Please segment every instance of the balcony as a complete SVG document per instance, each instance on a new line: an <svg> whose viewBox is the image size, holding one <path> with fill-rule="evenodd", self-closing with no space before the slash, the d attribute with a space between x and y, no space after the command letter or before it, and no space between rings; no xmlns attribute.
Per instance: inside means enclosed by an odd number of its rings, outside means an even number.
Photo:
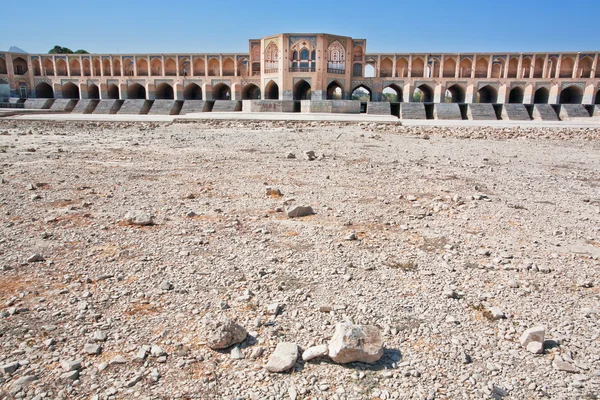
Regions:
<svg viewBox="0 0 600 400"><path fill-rule="evenodd" d="M268 68L270 69L265 69L265 74L271 74L276 73L278 72L278 68Z"/></svg>
<svg viewBox="0 0 600 400"><path fill-rule="evenodd" d="M252 76L259 76L261 74L260 70L253 70L252 72Z"/></svg>
<svg viewBox="0 0 600 400"><path fill-rule="evenodd" d="M327 71L328 73L335 74L345 74L345 69L328 68Z"/></svg>
<svg viewBox="0 0 600 400"><path fill-rule="evenodd" d="M290 67L290 72L315 72L317 68L313 67Z"/></svg>

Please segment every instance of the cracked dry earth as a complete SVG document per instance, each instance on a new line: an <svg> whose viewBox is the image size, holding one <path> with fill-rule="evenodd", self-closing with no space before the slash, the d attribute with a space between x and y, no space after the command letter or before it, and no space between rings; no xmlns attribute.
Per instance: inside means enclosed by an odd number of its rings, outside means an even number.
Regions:
<svg viewBox="0 0 600 400"><path fill-rule="evenodd" d="M0 235L0 398L48 399L488 399L597 399L600 388L600 134L594 129L405 128L395 124L260 122L141 123L45 122L0 120ZM328 342L338 321L378 326L386 351L376 364L336 364L325 358L305 362L299 359L288 373L270 373L265 367L278 342L296 342L301 349ZM237 347L215 352L207 347L206 320L226 315L244 327L250 335ZM524 330L539 325L547 328L542 354L532 354L518 342ZM292 219L281 211L285 202L312 206L316 214ZM154 225L140 227L123 222L127 212L143 212L154 217ZM304 155L312 149L318 158L309 162Z"/></svg>

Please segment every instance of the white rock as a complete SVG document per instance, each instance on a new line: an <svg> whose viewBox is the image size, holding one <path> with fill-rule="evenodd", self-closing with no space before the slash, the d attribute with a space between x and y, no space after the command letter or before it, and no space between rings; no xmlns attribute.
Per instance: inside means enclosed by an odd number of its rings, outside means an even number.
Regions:
<svg viewBox="0 0 600 400"><path fill-rule="evenodd" d="M247 337L247 333L245 329L234 321L228 318L222 317L220 319L209 321L206 327L208 335L207 344L212 349L223 349L242 342Z"/></svg>
<svg viewBox="0 0 600 400"><path fill-rule="evenodd" d="M325 356L328 354L328 346L325 344L321 345L319 345L310 347L303 352L302 357L303 360L306 361L312 360L312 359Z"/></svg>
<svg viewBox="0 0 600 400"><path fill-rule="evenodd" d="M383 354L383 343L380 331L377 327L366 325L355 325L347 323L338 323L333 336L329 344L329 355L332 360L337 363L363 362L368 363L374 363L378 361Z"/></svg>
<svg viewBox="0 0 600 400"><path fill-rule="evenodd" d="M505 314L504 313L499 307L493 306L494 307L489 307L488 310L494 320L504 319L505 318Z"/></svg>
<svg viewBox="0 0 600 400"><path fill-rule="evenodd" d="M152 216L145 213L141 211L131 211L127 212L124 218L126 223L133 225L138 225L142 226L153 225L154 221Z"/></svg>
<svg viewBox="0 0 600 400"><path fill-rule="evenodd" d="M315 213L311 206L303 206L295 205L286 208L286 213L288 217L293 218L306 216L315 214Z"/></svg>
<svg viewBox="0 0 600 400"><path fill-rule="evenodd" d="M520 342L523 347L527 347L528 344L533 341L543 343L545 339L545 326L535 326L524 331L520 338Z"/></svg>
<svg viewBox="0 0 600 400"><path fill-rule="evenodd" d="M532 341L527 344L526 348L530 353L537 354L542 354L544 351L544 346L542 342Z"/></svg>
<svg viewBox="0 0 600 400"><path fill-rule="evenodd" d="M269 359L266 367L268 371L273 372L284 372L292 368L295 363L297 359L299 354L298 347L296 343L288 342L281 342L277 345L275 350Z"/></svg>

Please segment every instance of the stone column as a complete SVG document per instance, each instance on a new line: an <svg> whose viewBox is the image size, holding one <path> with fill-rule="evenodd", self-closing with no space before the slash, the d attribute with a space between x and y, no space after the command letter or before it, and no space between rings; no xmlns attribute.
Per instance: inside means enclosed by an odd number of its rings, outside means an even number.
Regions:
<svg viewBox="0 0 600 400"><path fill-rule="evenodd" d="M223 58L220 54L219 59L219 67L220 75L218 76L222 77L223 75Z"/></svg>
<svg viewBox="0 0 600 400"><path fill-rule="evenodd" d="M70 62L69 56L67 54L66 59L67 76L70 77L71 77Z"/></svg>
<svg viewBox="0 0 600 400"><path fill-rule="evenodd" d="M554 78L560 78L560 72L562 61L562 54L559 54L559 56L557 62L555 74Z"/></svg>
<svg viewBox="0 0 600 400"><path fill-rule="evenodd" d="M205 72L204 70L205 77L208 77L209 76L208 71L208 59L207 55L204 56L205 66ZM211 98L212 100L212 97Z"/></svg>
<svg viewBox="0 0 600 400"><path fill-rule="evenodd" d="M519 79L523 79L522 68L523 55L521 54L519 57L519 59L517 69L517 78Z"/></svg>
<svg viewBox="0 0 600 400"><path fill-rule="evenodd" d="M580 78L579 77L578 70L579 66L580 54L577 54L576 59L575 57L574 65L571 78L574 79Z"/></svg>
<svg viewBox="0 0 600 400"><path fill-rule="evenodd" d="M422 76L423 77L427 76L426 75L428 64L428 56L427 54L424 58L424 70Z"/></svg>
<svg viewBox="0 0 600 400"><path fill-rule="evenodd" d="M409 55L408 66L407 77L410 78L412 77L412 63L413 57L412 59L412 55L413 54Z"/></svg>
<svg viewBox="0 0 600 400"><path fill-rule="evenodd" d="M460 55L459 53L456 57L456 64L455 73L454 77L455 79L459 77L460 73Z"/></svg>
<svg viewBox="0 0 600 400"><path fill-rule="evenodd" d="M591 79L596 77L596 70L598 63L598 54L595 54L594 59L592 65Z"/></svg>
<svg viewBox="0 0 600 400"><path fill-rule="evenodd" d="M490 55L489 58L487 74L487 79L491 79L491 75L493 63L494 56L492 55Z"/></svg>
<svg viewBox="0 0 600 400"><path fill-rule="evenodd" d="M544 79L548 78L548 73L549 75L548 68L548 64L549 56L547 53L544 58L544 62L542 76Z"/></svg>
<svg viewBox="0 0 600 400"><path fill-rule="evenodd" d="M477 60L477 55L473 55L473 58L471 68L471 79L474 79L475 77L476 64Z"/></svg>
<svg viewBox="0 0 600 400"><path fill-rule="evenodd" d="M443 74L445 58L445 55L442 55L441 57L439 69L439 78L443 78L444 74Z"/></svg>
<svg viewBox="0 0 600 400"><path fill-rule="evenodd" d="M508 73L510 62L510 55L507 54L504 65L504 70L502 75L506 80L508 77ZM518 77L518 72L519 68L517 66L517 79Z"/></svg>

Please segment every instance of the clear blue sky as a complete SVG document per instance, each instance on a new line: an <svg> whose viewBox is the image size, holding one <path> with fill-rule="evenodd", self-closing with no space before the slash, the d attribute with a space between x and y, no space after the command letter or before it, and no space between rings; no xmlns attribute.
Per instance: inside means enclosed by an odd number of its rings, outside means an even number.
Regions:
<svg viewBox="0 0 600 400"><path fill-rule="evenodd" d="M0 50L6 50L13 45L30 52L46 52L56 44L76 50L82 48L94 53L248 52L248 39L284 32L324 32L367 39L367 52L511 52L600 50L600 0L561 1L557 0L424 0L365 1L263 0L162 1L152 0L58 0L1 0L0 33Z"/></svg>

